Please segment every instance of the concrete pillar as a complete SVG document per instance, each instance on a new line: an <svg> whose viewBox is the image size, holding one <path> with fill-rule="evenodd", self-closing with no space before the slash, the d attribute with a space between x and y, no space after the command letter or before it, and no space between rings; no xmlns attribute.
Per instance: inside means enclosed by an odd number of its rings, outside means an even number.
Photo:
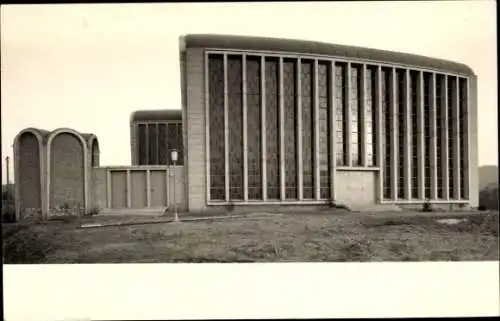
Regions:
<svg viewBox="0 0 500 321"><path fill-rule="evenodd" d="M361 110L360 111L360 116L359 118L361 135L361 139L358 143L360 144L361 148L361 163L363 167L368 167L367 141L366 118L367 120L366 103L367 97L366 93L367 89L367 68L366 64L362 64L361 72L359 76L361 80L360 83L360 96L359 98L361 103L360 106Z"/></svg>
<svg viewBox="0 0 500 321"><path fill-rule="evenodd" d="M279 57L279 73L278 75L279 89L279 140L280 138L279 145L280 155L279 159L280 169L280 190L281 200L284 201L286 196L285 183L285 159L284 155L285 151L284 146L284 99L283 70L283 57Z"/></svg>
<svg viewBox="0 0 500 321"><path fill-rule="evenodd" d="M148 208L151 207L151 173L149 169L146 172L146 194L147 206Z"/></svg>
<svg viewBox="0 0 500 321"><path fill-rule="evenodd" d="M262 181L262 198L265 202L267 199L267 158L266 135L266 102L265 71L265 56L261 56L261 63L260 76L261 84L260 82L261 94L261 155L261 159Z"/></svg>
<svg viewBox="0 0 500 321"><path fill-rule="evenodd" d="M426 155L425 156L424 141L424 123L425 119L424 112L424 85L423 72L419 70L418 74L417 87L418 87L417 94L417 116L418 122L417 127L418 135L418 139L417 143L418 147L418 179L419 191L418 195L421 200L425 200L425 180L424 163Z"/></svg>
<svg viewBox="0 0 500 321"><path fill-rule="evenodd" d="M244 201L248 201L248 155L247 132L247 85L246 58L246 54L242 54L242 93L243 97L242 102L242 120L243 142L243 197Z"/></svg>
<svg viewBox="0 0 500 321"><path fill-rule="evenodd" d="M315 58L313 68L313 86L312 95L313 93L314 122L315 126L313 126L314 148L314 155L313 159L314 163L313 169L314 181L314 191L315 199L318 200L320 199L320 164L319 141L319 93L318 82L319 84L318 75L319 68L318 65L318 60Z"/></svg>
<svg viewBox="0 0 500 321"><path fill-rule="evenodd" d="M297 58L297 68L296 81L297 89L296 87L297 110L297 120L296 124L297 140L297 177L298 199L303 201L303 172L302 141L302 109L301 76L301 58Z"/></svg>
<svg viewBox="0 0 500 321"><path fill-rule="evenodd" d="M431 192L431 198L434 200L438 199L437 190L437 135L438 135L436 127L436 73L432 73L430 86L431 90L430 95L431 104L430 109L430 126L431 124L430 133L430 156Z"/></svg>
<svg viewBox="0 0 500 321"><path fill-rule="evenodd" d="M449 157L448 140L449 140L448 135L448 99L449 101L448 92L448 76L444 74L444 82L442 88L442 95L443 99L442 106L442 117L441 121L442 127L441 126L442 132L441 131L442 139L442 146L439 147L442 148L442 156L441 163L442 161L443 189L443 199L448 200L450 199L449 188L449 170L448 161Z"/></svg>
<svg viewBox="0 0 500 321"><path fill-rule="evenodd" d="M391 68L391 108L392 106L391 115L391 124L393 129L391 133L390 139L391 143L391 153L390 157L391 165L391 178L392 182L391 186L392 198L395 202L398 198L398 177L399 179L398 171L399 167L398 158L398 134L399 136L397 119L398 113L398 108L397 85L397 77L396 68Z"/></svg>
<svg viewBox="0 0 500 321"><path fill-rule="evenodd" d="M379 202L383 201L383 189L384 165L383 160L384 150L382 132L383 125L382 120L383 116L382 109L382 77L383 77L381 65L378 65L376 75L376 88L373 89L376 90L376 99L374 107L376 108L376 124L377 122L376 145L377 165L379 168L378 184L378 188L377 193Z"/></svg>
<svg viewBox="0 0 500 321"><path fill-rule="evenodd" d="M228 203L230 199L229 177L230 173L229 166L229 144L228 121L228 55L224 54L223 60L224 86L224 140L225 162L225 199Z"/></svg>
<svg viewBox="0 0 500 321"><path fill-rule="evenodd" d="M330 63L330 69L329 98L330 102L329 106L330 110L330 134L329 136L330 142L330 197L332 201L336 201L336 190L335 186L336 180L336 101L335 78L335 61L331 60Z"/></svg>
<svg viewBox="0 0 500 321"><path fill-rule="evenodd" d="M130 170L127 170L126 173L126 179L127 197L127 207L130 208L132 207L131 200L131 175Z"/></svg>
<svg viewBox="0 0 500 321"><path fill-rule="evenodd" d="M460 143L461 135L460 120L459 103L460 95L459 82L459 77L456 77L454 94L453 109L453 113L454 129L453 133L455 138L453 149L454 174L455 192L453 198L460 201L460 182L461 170L460 166L461 164L460 160L462 155L460 153Z"/></svg>
<svg viewBox="0 0 500 321"><path fill-rule="evenodd" d="M107 186L106 184L107 190L106 188L107 194L107 207L110 208L112 207L112 189L111 170L109 169L107 169L106 174L106 178Z"/></svg>
<svg viewBox="0 0 500 321"><path fill-rule="evenodd" d="M412 130L411 123L412 125L411 99L410 76L410 70L406 68L405 73L405 115L404 119L405 123L405 131L404 144L405 156L404 154L405 170L404 174L405 182L405 198L409 201L412 197L412 187L411 183L412 171Z"/></svg>
<svg viewBox="0 0 500 321"><path fill-rule="evenodd" d="M345 95L345 112L344 116L346 125L344 129L346 138L344 143L345 145L345 152L347 156L346 162L348 163L344 166L351 167L352 165L352 154L351 150L352 148L351 144L352 144L351 134L352 130L351 101L351 92L352 88L351 79L351 66L352 68L350 61L346 65L345 75L346 79L346 87L347 87Z"/></svg>

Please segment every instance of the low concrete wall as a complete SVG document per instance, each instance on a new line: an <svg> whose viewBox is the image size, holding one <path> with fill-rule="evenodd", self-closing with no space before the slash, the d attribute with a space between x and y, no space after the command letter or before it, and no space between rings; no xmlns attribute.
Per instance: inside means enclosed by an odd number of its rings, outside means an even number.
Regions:
<svg viewBox="0 0 500 321"><path fill-rule="evenodd" d="M166 204L169 208L173 208L175 198L179 212L187 211L187 200L185 194L185 178L183 166L117 166L113 167L96 167L92 168L91 183L91 206L108 211L113 210L149 210L160 211L164 209ZM121 206L115 209L113 205L115 203L112 198L116 190L123 190L126 195L127 192L127 180L120 180L120 186L115 186L119 180L113 180L114 184L112 183L108 188L108 184L113 172L125 172L129 171L131 177L130 182L131 194L130 207L125 207ZM132 176L143 175L145 178L148 170L152 173L158 171L164 172L169 176L165 178L165 184L153 179L149 179L149 186L147 179L141 189L145 191L146 202L141 207L137 207L136 196L132 193L136 193L142 186L133 186L135 181ZM154 193L159 193L165 193L164 198L165 202L159 205L157 200L159 195ZM147 193L150 193L150 207L147 206Z"/></svg>
<svg viewBox="0 0 500 321"><path fill-rule="evenodd" d="M353 171L343 170L341 171L337 171L336 176L336 198L338 203L341 203L350 207L357 207L370 206L376 203L376 171Z"/></svg>

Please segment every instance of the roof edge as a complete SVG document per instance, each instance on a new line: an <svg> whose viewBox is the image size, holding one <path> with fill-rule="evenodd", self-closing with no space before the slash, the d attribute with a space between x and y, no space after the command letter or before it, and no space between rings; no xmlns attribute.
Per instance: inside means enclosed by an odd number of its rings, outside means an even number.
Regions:
<svg viewBox="0 0 500 321"><path fill-rule="evenodd" d="M338 56L386 62L391 63L398 63L435 69L439 69L456 72L462 74L476 76L475 72L470 66L453 61L415 54L364 47L352 46L307 40L303 40L284 38L260 37L242 35L220 34L188 34L182 37L185 48L192 47L211 47L225 49L239 49L289 52Z"/></svg>

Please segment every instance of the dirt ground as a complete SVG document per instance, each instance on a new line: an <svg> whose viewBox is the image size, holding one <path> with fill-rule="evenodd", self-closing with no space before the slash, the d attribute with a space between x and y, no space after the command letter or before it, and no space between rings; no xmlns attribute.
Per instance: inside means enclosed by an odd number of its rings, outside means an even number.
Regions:
<svg viewBox="0 0 500 321"><path fill-rule="evenodd" d="M5 224L2 229L4 263L141 263L198 262L320 262L417 261L478 261L499 259L498 212L469 214L460 213L437 213L422 215L400 213L396 215L347 213L337 214L286 214L252 215L214 220L199 220L169 223L169 217L150 218L130 216L121 218L97 215L83 220L83 225L88 224L121 222L129 225L87 228L81 228L73 221L58 221L35 225L21 224ZM456 224L439 223L435 220L444 216L448 219L457 216ZM146 221L151 224L131 224Z"/></svg>

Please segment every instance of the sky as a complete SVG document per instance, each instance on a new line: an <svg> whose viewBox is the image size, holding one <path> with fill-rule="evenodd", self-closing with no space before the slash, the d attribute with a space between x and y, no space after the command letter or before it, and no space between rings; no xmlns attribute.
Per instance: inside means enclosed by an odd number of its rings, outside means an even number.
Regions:
<svg viewBox="0 0 500 321"><path fill-rule="evenodd" d="M101 165L127 165L131 163L129 118L132 111L144 109L179 109L181 105L179 57L179 36L192 33L232 34L309 40L411 53L460 62L469 65L478 76L478 117L479 165L498 165L496 22L496 2L487 0L477 1L404 1L362 2L216 3L32 5L1 5L1 108L2 142L2 182L6 182L5 156L12 158L12 145L15 135L27 126L51 130L61 127L69 127L85 133L94 133L98 136L101 152ZM14 178L11 160L10 179Z"/></svg>

